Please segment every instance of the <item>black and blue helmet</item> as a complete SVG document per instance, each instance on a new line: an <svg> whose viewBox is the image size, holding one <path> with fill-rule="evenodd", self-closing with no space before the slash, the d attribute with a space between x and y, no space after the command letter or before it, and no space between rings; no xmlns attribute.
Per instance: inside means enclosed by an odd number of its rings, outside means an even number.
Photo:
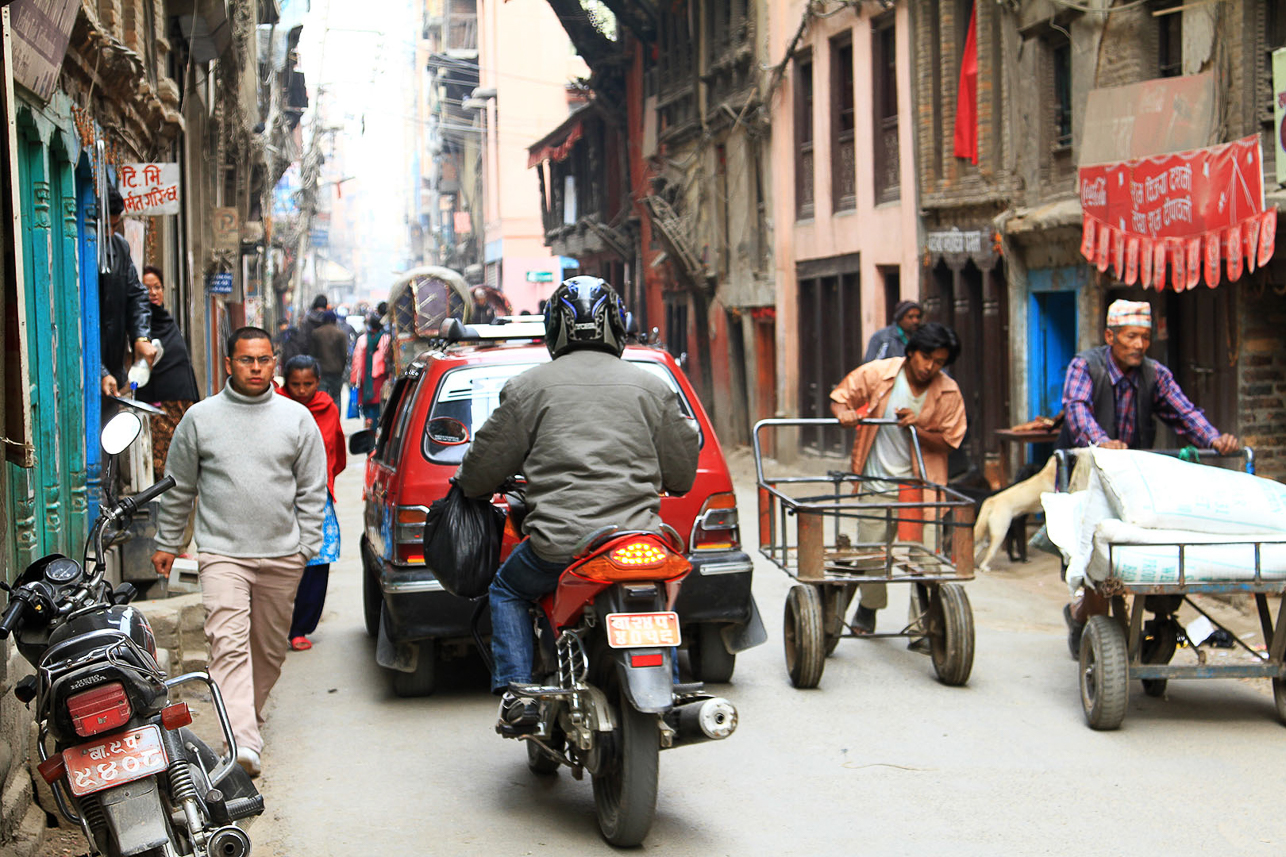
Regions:
<svg viewBox="0 0 1286 857"><path fill-rule="evenodd" d="M589 348L607 351L619 357L625 347L627 322L624 304L613 288L604 279L588 276L577 276L564 281L549 298L545 312L545 342L552 357L556 358L571 350Z"/></svg>

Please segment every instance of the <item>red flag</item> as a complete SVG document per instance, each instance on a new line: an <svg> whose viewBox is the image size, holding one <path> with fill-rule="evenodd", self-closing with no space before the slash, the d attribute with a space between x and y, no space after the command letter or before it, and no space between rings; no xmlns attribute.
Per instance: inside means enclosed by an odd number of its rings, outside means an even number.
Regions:
<svg viewBox="0 0 1286 857"><path fill-rule="evenodd" d="M967 158L975 165L978 161L977 82L978 69L976 35L976 7L972 10L961 62L954 132L954 157Z"/></svg>
<svg viewBox="0 0 1286 857"><path fill-rule="evenodd" d="M1155 239L1153 246L1153 280L1154 288L1158 291L1163 291L1165 287L1166 261L1166 243L1165 239Z"/></svg>
<svg viewBox="0 0 1286 857"><path fill-rule="evenodd" d="M1123 232L1119 231L1113 232L1112 253L1112 264L1114 275L1117 280L1122 280L1124 274L1125 236Z"/></svg>
<svg viewBox="0 0 1286 857"><path fill-rule="evenodd" d="M1205 237L1205 279L1208 287L1213 288L1217 286L1220 280L1220 239L1217 232L1210 232Z"/></svg>
<svg viewBox="0 0 1286 857"><path fill-rule="evenodd" d="M1187 275L1184 289L1192 289L1199 283L1201 271L1201 238L1189 238L1186 243L1186 269Z"/></svg>
<svg viewBox="0 0 1286 857"><path fill-rule="evenodd" d="M1230 282L1236 282L1240 277L1243 270L1243 260L1241 242L1241 230L1239 224L1235 224L1227 230L1226 239L1227 274Z"/></svg>
<svg viewBox="0 0 1286 857"><path fill-rule="evenodd" d="M1178 239L1168 239L1171 256L1171 284L1174 291L1179 292L1183 291L1186 287L1185 252L1183 242Z"/></svg>
<svg viewBox="0 0 1286 857"><path fill-rule="evenodd" d="M1152 285L1153 277L1153 243L1151 238L1145 237L1140 239L1140 283L1144 288L1148 288Z"/></svg>
<svg viewBox="0 0 1286 857"><path fill-rule="evenodd" d="M1139 247L1140 239L1136 236L1131 236L1126 243L1126 253L1125 274L1124 281L1126 285L1134 285L1137 281L1138 277L1139 257Z"/></svg>
<svg viewBox="0 0 1286 857"><path fill-rule="evenodd" d="M1081 248L1082 255L1091 262L1094 262L1096 242L1095 221L1090 217L1085 217L1083 221L1083 234Z"/></svg>
<svg viewBox="0 0 1286 857"><path fill-rule="evenodd" d="M1105 225L1098 230L1098 244L1095 265L1099 272L1105 272L1108 266L1109 248L1111 238L1111 228Z"/></svg>
<svg viewBox="0 0 1286 857"><path fill-rule="evenodd" d="M1243 223L1243 236L1244 254L1246 258L1247 270L1253 274L1256 267L1256 261L1261 223L1261 219L1257 216L1249 219Z"/></svg>
<svg viewBox="0 0 1286 857"><path fill-rule="evenodd" d="M1277 227L1277 207L1273 206L1263 213L1261 221L1258 255L1257 259L1259 267L1264 267L1273 255L1275 243L1275 234Z"/></svg>

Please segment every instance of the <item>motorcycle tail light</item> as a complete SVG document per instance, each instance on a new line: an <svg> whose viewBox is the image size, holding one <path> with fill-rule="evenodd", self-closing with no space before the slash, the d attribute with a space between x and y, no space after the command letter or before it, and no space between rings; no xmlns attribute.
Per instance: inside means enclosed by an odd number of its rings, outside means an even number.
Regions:
<svg viewBox="0 0 1286 857"><path fill-rule="evenodd" d="M659 652L654 653L640 654L631 654L630 659L630 666L634 668L663 666L664 662L663 655Z"/></svg>
<svg viewBox="0 0 1286 857"><path fill-rule="evenodd" d="M710 496L704 504L696 518L689 543L692 550L731 550L739 548L739 521L735 495L731 493L718 493Z"/></svg>
<svg viewBox="0 0 1286 857"><path fill-rule="evenodd" d="M606 582L616 582L634 580L666 580L681 577L689 572L691 567L686 559L665 549L654 540L639 540L621 545L605 553L593 557L574 569L575 573L585 578Z"/></svg>
<svg viewBox="0 0 1286 857"><path fill-rule="evenodd" d="M193 720L188 704L180 702L168 706L161 711L161 719L163 727L169 732L191 724Z"/></svg>
<svg viewBox="0 0 1286 857"><path fill-rule="evenodd" d="M121 682L107 683L69 697L67 701L67 707L77 734L86 737L115 729L126 724L132 715L128 696Z"/></svg>

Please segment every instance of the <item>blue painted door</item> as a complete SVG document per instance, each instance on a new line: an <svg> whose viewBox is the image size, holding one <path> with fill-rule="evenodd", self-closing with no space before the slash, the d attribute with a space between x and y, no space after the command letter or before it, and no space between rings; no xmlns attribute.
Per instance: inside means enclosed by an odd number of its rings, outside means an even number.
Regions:
<svg viewBox="0 0 1286 857"><path fill-rule="evenodd" d="M1029 335L1029 414L1034 415L1055 416L1061 409L1062 389L1067 367L1075 353L1076 335L1076 292L1072 291L1035 292L1031 295Z"/></svg>
<svg viewBox="0 0 1286 857"><path fill-rule="evenodd" d="M93 173L87 157L82 157L76 173L76 200L77 240L80 260L79 277L81 312L82 363L83 367L85 428L84 439L87 498L87 516L91 521L97 517L101 485L101 452L100 439L101 390L99 382L101 322L99 308L97 216L98 212Z"/></svg>

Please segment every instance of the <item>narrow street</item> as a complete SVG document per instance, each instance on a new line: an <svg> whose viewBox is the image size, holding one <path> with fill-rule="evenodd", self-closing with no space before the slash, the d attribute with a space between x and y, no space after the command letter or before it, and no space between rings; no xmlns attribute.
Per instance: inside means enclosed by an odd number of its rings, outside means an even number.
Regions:
<svg viewBox="0 0 1286 857"><path fill-rule="evenodd" d="M1122 730L1099 734L1085 727L1060 611L1066 591L1051 560L1034 558L1029 565L1007 566L968 585L979 633L973 678L965 688L945 688L934 679L930 661L896 640L841 642L816 691L792 690L784 670L780 633L787 578L771 564L757 560L756 593L771 639L742 657L726 694L740 707L740 728L729 740L663 753L656 823L643 849L673 855L828 854L1195 854L1278 855L1286 844L1286 822L1257 798L1279 785L1283 735L1266 682L1219 681L1172 683L1169 700L1148 698L1136 686ZM292 654L271 703L261 786L269 808L251 830L258 855L556 854L577 847L601 852L590 786L564 772L545 780L528 773L524 748L493 733L495 706L477 660L461 664L432 697L415 700L394 697L362 626L358 551L362 459L356 458L338 481L345 557L333 567L326 613L309 652ZM737 482L746 544L755 544L753 458L739 449L728 456ZM882 623L901 615L904 595L895 591Z"/></svg>

